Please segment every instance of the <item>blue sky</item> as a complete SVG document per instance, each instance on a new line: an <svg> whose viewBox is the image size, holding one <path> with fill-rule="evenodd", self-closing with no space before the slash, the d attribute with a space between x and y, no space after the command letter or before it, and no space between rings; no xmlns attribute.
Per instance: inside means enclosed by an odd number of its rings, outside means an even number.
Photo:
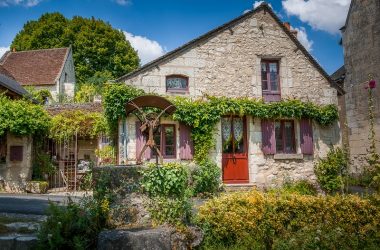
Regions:
<svg viewBox="0 0 380 250"><path fill-rule="evenodd" d="M261 1L247 0L111 0L0 0L0 53L8 48L15 35L22 29L24 23L29 20L37 20L42 13L58 11L69 18L76 15L100 18L110 23L113 27L125 31L126 37L138 51L143 63L147 62L226 22L240 15L246 10L251 9ZM350 0L267 0L283 21L289 21L294 29L298 29L299 39L328 73L332 73L343 64L343 53L342 48L338 43L340 39L339 29L344 23Z"/></svg>

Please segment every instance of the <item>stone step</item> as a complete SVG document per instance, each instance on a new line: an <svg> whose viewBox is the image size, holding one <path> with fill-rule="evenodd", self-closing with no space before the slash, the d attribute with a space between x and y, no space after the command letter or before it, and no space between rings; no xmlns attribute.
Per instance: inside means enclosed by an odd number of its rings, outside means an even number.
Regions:
<svg viewBox="0 0 380 250"><path fill-rule="evenodd" d="M37 243L37 239L36 235L31 234L19 235L15 235L9 234L11 235L0 235L0 250L26 250L33 249Z"/></svg>
<svg viewBox="0 0 380 250"><path fill-rule="evenodd" d="M249 191L256 189L258 187L254 184L229 184L224 186L224 191L228 193L230 192L234 192Z"/></svg>

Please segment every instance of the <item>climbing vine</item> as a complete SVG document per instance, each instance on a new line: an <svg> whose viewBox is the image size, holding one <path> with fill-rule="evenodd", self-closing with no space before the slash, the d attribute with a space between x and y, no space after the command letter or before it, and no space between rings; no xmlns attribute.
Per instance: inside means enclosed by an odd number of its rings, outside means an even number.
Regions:
<svg viewBox="0 0 380 250"><path fill-rule="evenodd" d="M48 130L50 122L50 118L44 109L39 105L34 104L27 100L22 99L18 100L12 100L5 96L0 94L0 136L6 132L10 132L13 134L21 136L38 134L39 133L43 133Z"/></svg>
<svg viewBox="0 0 380 250"><path fill-rule="evenodd" d="M108 133L106 120L102 114L97 112L89 112L78 110L74 111L66 111L52 117L52 119L49 136L54 139L59 140L66 139L76 135L84 137L88 137L92 138L96 136L101 133Z"/></svg>
<svg viewBox="0 0 380 250"><path fill-rule="evenodd" d="M221 116L230 114L247 115L264 119L295 118L309 118L314 120L323 126L329 125L338 119L338 111L336 105L330 105L320 106L310 102L304 102L294 99L283 100L279 102L265 103L260 99L248 98L234 98L205 96L205 98L195 100L188 98L181 97L171 98L177 109L173 115L173 119L186 124L192 127L192 137L194 142L195 152L195 159L199 161L206 158L210 149L214 146L213 133L215 127ZM103 96L103 100L105 115L109 124L115 126L120 117L125 117L124 105L130 100L145 93L143 91L123 84L114 84L108 86Z"/></svg>
<svg viewBox="0 0 380 250"><path fill-rule="evenodd" d="M124 84L106 84L103 89L103 93L102 97L103 101L104 113L111 133L115 133L117 130L118 119L125 117L125 104L134 98L143 95L145 91L132 87L128 86Z"/></svg>
<svg viewBox="0 0 380 250"><path fill-rule="evenodd" d="M338 119L338 111L335 105L318 106L310 102L305 102L295 99L283 100L279 102L265 103L261 99L247 98L208 97L194 101L188 98L181 98L177 97L172 101L176 104L177 109L172 118L184 123L192 127L192 137L194 142L195 152L195 159L199 161L205 159L210 149L214 146L213 133L215 127L221 116L230 114L247 115L264 119L297 118L308 118L313 119L323 126L327 126Z"/></svg>

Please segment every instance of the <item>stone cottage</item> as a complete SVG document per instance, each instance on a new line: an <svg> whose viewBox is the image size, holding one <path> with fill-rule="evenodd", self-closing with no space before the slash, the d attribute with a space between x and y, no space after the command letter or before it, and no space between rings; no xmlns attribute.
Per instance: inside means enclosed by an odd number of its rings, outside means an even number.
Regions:
<svg viewBox="0 0 380 250"><path fill-rule="evenodd" d="M343 90L333 82L329 76L298 41L288 25L284 25L269 6L264 3L258 7L170 52L165 55L122 77L117 81L143 89L148 93L153 93L165 96L183 96L195 99L200 98L206 94L214 96L263 98L267 103L283 99L294 98L323 105L330 104L338 105L338 94L343 94ZM315 122L307 120L283 119L266 121L248 116L229 116L221 118L216 127L214 136L216 147L210 150L210 157L221 167L223 174L223 182L230 185L252 185L263 186L279 184L287 178L315 180L313 165L318 158L325 156L330 147L341 144L340 126L338 121L327 127L322 127ZM165 161L192 160L192 148L189 128L169 118L163 118L161 122L162 126L156 137ZM128 116L126 120L119 122L119 164L134 161L141 150L143 138L139 130L139 124L134 116ZM236 138L237 145L229 147L227 138ZM149 154L145 154L145 161L154 158Z"/></svg>
<svg viewBox="0 0 380 250"><path fill-rule="evenodd" d="M0 60L0 65L18 82L23 86L31 86L38 90L45 89L49 90L53 98L58 101L62 100L64 97L73 98L74 96L75 80L75 73L72 52L72 47L61 48L21 51L10 51L6 52Z"/></svg>
<svg viewBox="0 0 380 250"><path fill-rule="evenodd" d="M339 83L343 84L346 93L340 107L344 111L347 128L345 132L348 145L350 149L350 155L354 172L360 172L366 164L366 156L369 145L368 137L369 133L368 104L368 91L367 89L370 73L379 85L380 81L380 0L352 0L344 27L341 28L342 36L342 45L344 49L344 66L331 76ZM378 86L373 90L375 118L375 131L378 139L380 136L380 87ZM380 140L377 140L377 148L379 154L380 152Z"/></svg>
<svg viewBox="0 0 380 250"><path fill-rule="evenodd" d="M0 134L0 188L3 187L9 191L17 191L19 187L19 183L31 179L32 171L32 140L31 136L16 136L10 133ZM24 97L28 98L29 94L1 65L0 68L0 95L3 94L13 100L19 99Z"/></svg>

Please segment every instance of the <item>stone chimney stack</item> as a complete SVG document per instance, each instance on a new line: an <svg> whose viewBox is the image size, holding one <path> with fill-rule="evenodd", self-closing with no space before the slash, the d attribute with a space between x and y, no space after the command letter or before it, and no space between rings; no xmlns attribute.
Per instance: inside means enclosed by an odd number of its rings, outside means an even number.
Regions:
<svg viewBox="0 0 380 250"><path fill-rule="evenodd" d="M297 32L298 34L297 30L295 30L291 29L291 26L289 22L284 22L283 24L290 32L292 34L296 37L297 37Z"/></svg>

